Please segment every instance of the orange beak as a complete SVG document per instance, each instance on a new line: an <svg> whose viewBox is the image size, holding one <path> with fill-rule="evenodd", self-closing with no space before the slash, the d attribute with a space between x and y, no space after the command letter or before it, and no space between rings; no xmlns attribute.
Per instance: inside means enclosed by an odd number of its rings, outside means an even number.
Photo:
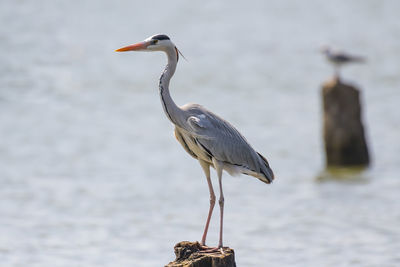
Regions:
<svg viewBox="0 0 400 267"><path fill-rule="evenodd" d="M148 47L149 43L147 42L140 42L135 44L123 47L116 50L115 51L115 52L119 52L134 51L144 50Z"/></svg>

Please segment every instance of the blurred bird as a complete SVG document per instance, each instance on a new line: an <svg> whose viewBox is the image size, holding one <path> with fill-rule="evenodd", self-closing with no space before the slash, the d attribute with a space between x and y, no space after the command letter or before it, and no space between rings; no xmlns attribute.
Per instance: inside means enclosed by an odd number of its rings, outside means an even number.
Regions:
<svg viewBox="0 0 400 267"><path fill-rule="evenodd" d="M271 183L274 178L273 172L266 158L254 150L242 135L231 124L200 105L196 104L189 104L179 107L175 104L170 95L169 88L170 79L175 72L180 53L169 37L163 34L159 34L150 37L141 42L132 45L126 46L116 50L117 52L134 51L161 51L166 53L168 62L159 80L159 92L163 108L167 117L175 126L175 136L186 152L199 161L207 180L210 196L210 205L207 219L201 241L202 248L206 251L217 251L219 248L223 254L223 224L224 198L222 186L222 175L223 169L233 176L240 173L253 176L265 183ZM209 248L205 244L210 221L216 199L210 177L210 167L213 167L217 173L219 185L220 227L219 232L219 242L217 248Z"/></svg>
<svg viewBox="0 0 400 267"><path fill-rule="evenodd" d="M339 78L339 71L341 66L348 63L363 63L366 61L364 57L352 55L347 54L340 51L335 51L328 47L324 47L321 51L326 57L329 62L334 66L335 76L337 78Z"/></svg>

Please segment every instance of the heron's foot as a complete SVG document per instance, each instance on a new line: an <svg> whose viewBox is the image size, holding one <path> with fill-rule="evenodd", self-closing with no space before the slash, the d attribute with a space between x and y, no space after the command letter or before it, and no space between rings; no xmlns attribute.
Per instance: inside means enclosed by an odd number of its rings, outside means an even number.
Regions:
<svg viewBox="0 0 400 267"><path fill-rule="evenodd" d="M224 249L223 247L209 247L205 245L200 245L200 252L205 253L218 253L218 252L222 254L225 254Z"/></svg>

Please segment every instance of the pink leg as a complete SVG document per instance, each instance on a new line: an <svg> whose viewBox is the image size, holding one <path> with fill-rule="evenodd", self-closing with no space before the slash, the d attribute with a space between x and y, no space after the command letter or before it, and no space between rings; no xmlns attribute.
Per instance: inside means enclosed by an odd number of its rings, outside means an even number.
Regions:
<svg viewBox="0 0 400 267"><path fill-rule="evenodd" d="M216 199L212 184L210 177L210 175L209 164L203 161L200 161L200 165L201 165L205 173L207 180L209 190L210 194L210 205L207 219L203 235L202 234L201 245L205 247L205 243L209 226L210 221L215 204L215 199Z"/></svg>
<svg viewBox="0 0 400 267"><path fill-rule="evenodd" d="M219 199L220 211L220 231L218 248L222 248L223 246L223 223L224 205L224 198L222 188L222 176L217 177L219 178L220 197Z"/></svg>
<svg viewBox="0 0 400 267"><path fill-rule="evenodd" d="M224 197L222 187L222 175L223 167L221 163L214 159L213 160L214 166L217 172L219 184L220 194L219 202L220 210L220 228L219 239L218 248L222 249L223 246L223 223L224 203ZM223 252L222 250L220 251Z"/></svg>

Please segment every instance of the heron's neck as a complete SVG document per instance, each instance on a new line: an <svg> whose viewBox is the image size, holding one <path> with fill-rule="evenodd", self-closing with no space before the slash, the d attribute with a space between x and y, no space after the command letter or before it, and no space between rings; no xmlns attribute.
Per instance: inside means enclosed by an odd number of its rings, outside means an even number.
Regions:
<svg viewBox="0 0 400 267"><path fill-rule="evenodd" d="M166 51L168 58L168 62L160 78L159 85L159 90L161 101L164 111L168 118L171 122L178 126L182 124L183 116L183 112L175 103L172 99L170 95L169 88L170 79L171 79L176 69L178 58L177 59L176 49L172 48Z"/></svg>

